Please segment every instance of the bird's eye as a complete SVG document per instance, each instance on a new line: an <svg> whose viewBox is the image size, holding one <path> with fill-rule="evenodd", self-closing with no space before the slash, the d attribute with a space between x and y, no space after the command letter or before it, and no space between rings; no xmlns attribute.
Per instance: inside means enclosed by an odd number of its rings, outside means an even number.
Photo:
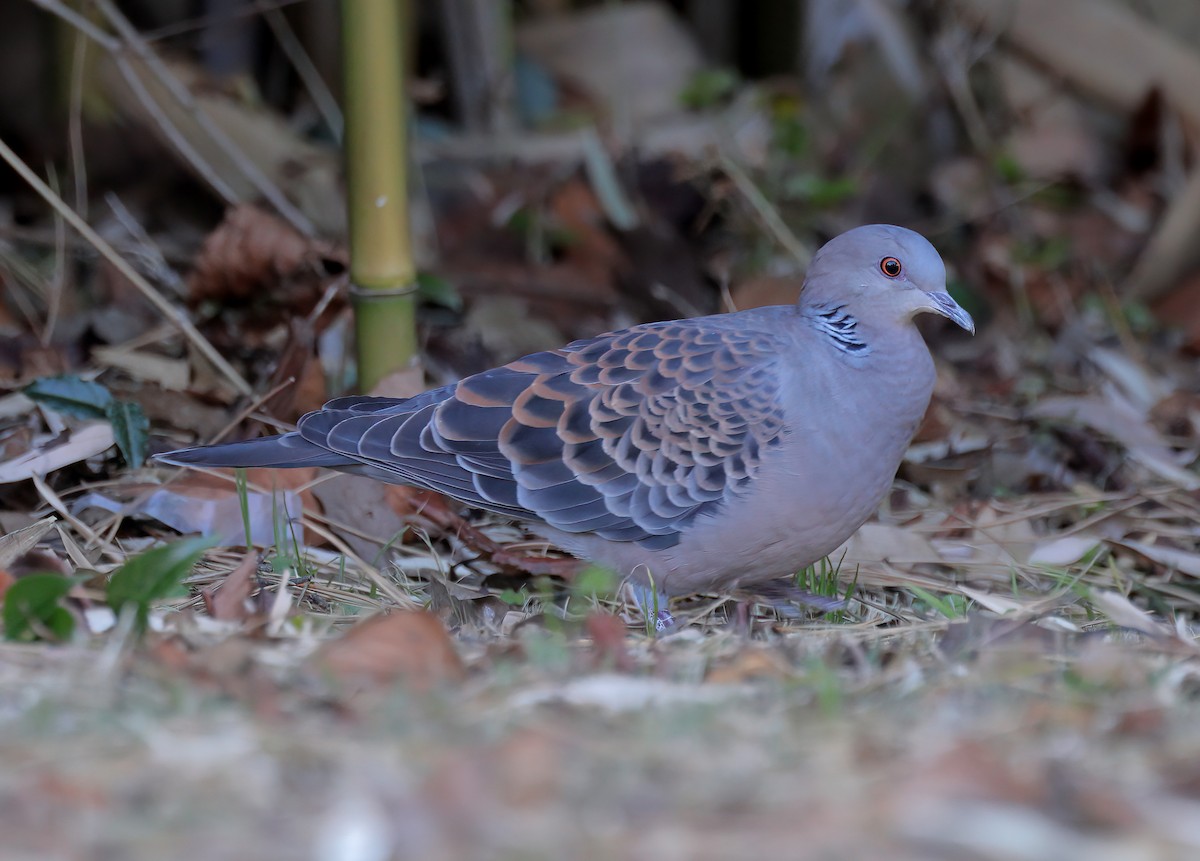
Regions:
<svg viewBox="0 0 1200 861"><path fill-rule="evenodd" d="M880 269L888 277L894 278L899 276L902 270L901 262L896 257L887 257L880 261Z"/></svg>

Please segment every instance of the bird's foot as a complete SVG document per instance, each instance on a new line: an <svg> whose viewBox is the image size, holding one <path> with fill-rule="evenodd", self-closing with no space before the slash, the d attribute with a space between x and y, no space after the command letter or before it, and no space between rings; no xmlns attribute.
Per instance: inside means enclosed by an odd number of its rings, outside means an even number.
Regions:
<svg viewBox="0 0 1200 861"><path fill-rule="evenodd" d="M633 600L647 621L653 620L655 633L661 633L671 630L676 623L674 618L667 608L670 599L664 594L657 592L651 588L633 583L627 583L626 587Z"/></svg>

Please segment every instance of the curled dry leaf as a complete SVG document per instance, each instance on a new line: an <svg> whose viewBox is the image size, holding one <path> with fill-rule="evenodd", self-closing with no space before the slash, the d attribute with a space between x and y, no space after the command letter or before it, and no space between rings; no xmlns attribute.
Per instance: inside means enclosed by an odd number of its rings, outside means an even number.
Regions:
<svg viewBox="0 0 1200 861"><path fill-rule="evenodd" d="M630 672L635 665L626 645L627 627L623 620L613 614L600 611L596 611L589 614L584 624L593 644L593 664L597 667L609 667L621 672Z"/></svg>
<svg viewBox="0 0 1200 861"><path fill-rule="evenodd" d="M203 591L202 595L207 609L212 617L219 620L243 621L249 614L246 603L254 589L253 576L258 566L258 558L256 554L247 554L235 569L220 583Z"/></svg>
<svg viewBox="0 0 1200 861"><path fill-rule="evenodd" d="M207 238L196 259L188 282L189 298L194 303L210 301L243 303L273 295L275 305L286 305L305 314L319 301L331 275L340 275L347 266L345 251L331 244L308 238L282 220L256 207L244 204L231 208L223 221Z"/></svg>

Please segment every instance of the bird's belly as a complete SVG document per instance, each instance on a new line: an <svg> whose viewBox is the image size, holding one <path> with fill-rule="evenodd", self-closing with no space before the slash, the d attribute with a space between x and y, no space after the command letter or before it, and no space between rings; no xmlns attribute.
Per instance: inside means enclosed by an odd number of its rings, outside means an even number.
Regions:
<svg viewBox="0 0 1200 861"><path fill-rule="evenodd" d="M894 440L871 440L870 446L850 448L836 438L814 443L801 469L786 456L770 457L744 494L712 514L699 517L690 524L675 547L650 551L632 542L611 542L592 535L567 535L556 531L548 538L571 551L612 568L620 574L671 596L706 591L726 591L788 576L837 549L877 508L890 486L908 440L898 428Z"/></svg>
<svg viewBox="0 0 1200 861"><path fill-rule="evenodd" d="M766 464L746 496L713 516L699 519L676 547L664 552L673 557L662 587L669 594L751 585L788 576L837 549L874 512L890 487L903 449L899 453L875 451L871 459L854 458L852 452L831 452L831 458L805 469L801 477L784 462Z"/></svg>

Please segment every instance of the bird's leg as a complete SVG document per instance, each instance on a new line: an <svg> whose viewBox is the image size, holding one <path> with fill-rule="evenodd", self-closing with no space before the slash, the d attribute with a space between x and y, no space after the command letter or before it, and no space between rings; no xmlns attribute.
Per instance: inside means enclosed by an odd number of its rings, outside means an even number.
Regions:
<svg viewBox="0 0 1200 861"><path fill-rule="evenodd" d="M734 625L735 630L745 638L749 638L752 633L752 620L750 612L750 602L741 600L735 602Z"/></svg>

